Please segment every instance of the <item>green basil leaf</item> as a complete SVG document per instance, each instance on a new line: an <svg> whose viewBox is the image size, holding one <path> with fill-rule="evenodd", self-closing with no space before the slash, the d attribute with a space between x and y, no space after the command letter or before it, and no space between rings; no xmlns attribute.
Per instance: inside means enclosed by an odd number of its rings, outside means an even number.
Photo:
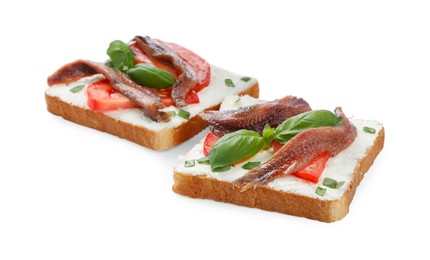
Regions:
<svg viewBox="0 0 430 260"><path fill-rule="evenodd" d="M218 167L218 168L211 170L214 172L223 172L227 171L231 169L231 165L226 165L228 166Z"/></svg>
<svg viewBox="0 0 430 260"><path fill-rule="evenodd" d="M256 162L248 162L241 167L246 170L250 170L255 168L259 166L262 163L258 161L254 161Z"/></svg>
<svg viewBox="0 0 430 260"><path fill-rule="evenodd" d="M270 127L270 125L266 124L262 132L262 136L264 140L264 149L268 149L270 146L274 136L275 129Z"/></svg>
<svg viewBox="0 0 430 260"><path fill-rule="evenodd" d="M177 81L169 72L159 69L152 65L140 63L135 66L127 71L127 75L134 81L138 83L146 86L155 88L160 89L166 88L171 86Z"/></svg>
<svg viewBox="0 0 430 260"><path fill-rule="evenodd" d="M328 126L336 126L342 124L343 120L330 111L326 110L314 110L297 115L286 120L277 127L276 127L274 135L274 139L279 142L283 144L287 142L296 135L305 130L313 128Z"/></svg>
<svg viewBox="0 0 430 260"><path fill-rule="evenodd" d="M264 144L263 138L257 132L249 130L240 130L235 132L231 133L225 135L221 138L215 143L210 151L209 158L210 163L212 171L216 171L218 169L232 164L243 159L254 155L260 151Z"/></svg>
<svg viewBox="0 0 430 260"><path fill-rule="evenodd" d="M112 66L116 69L120 71L126 72L127 71L134 66L134 54L130 48L127 44L119 40L116 40L111 42L108 48L107 53L109 56L111 60L108 64Z"/></svg>

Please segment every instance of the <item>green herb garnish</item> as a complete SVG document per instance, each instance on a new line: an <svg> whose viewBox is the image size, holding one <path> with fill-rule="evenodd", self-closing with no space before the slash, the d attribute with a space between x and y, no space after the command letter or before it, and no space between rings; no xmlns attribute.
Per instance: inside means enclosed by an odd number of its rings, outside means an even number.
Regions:
<svg viewBox="0 0 430 260"><path fill-rule="evenodd" d="M110 64L107 66L111 66L116 69L123 72L127 72L130 69L134 67L134 54L133 52L127 44L119 40L116 40L111 42L108 48L107 53L111 60L107 62Z"/></svg>
<svg viewBox="0 0 430 260"><path fill-rule="evenodd" d="M189 119L190 115L190 113L184 110L179 110L178 114L177 115L185 119Z"/></svg>
<svg viewBox="0 0 430 260"><path fill-rule="evenodd" d="M209 158L207 157L203 157L196 160L199 164L209 164Z"/></svg>
<svg viewBox="0 0 430 260"><path fill-rule="evenodd" d="M233 79L225 79L225 85L228 87L235 87L235 85L232 80Z"/></svg>
<svg viewBox="0 0 430 260"><path fill-rule="evenodd" d="M270 125L266 124L262 132L262 136L264 139L264 149L268 149L270 146L273 140L274 135L275 131L275 129L270 127Z"/></svg>
<svg viewBox="0 0 430 260"><path fill-rule="evenodd" d="M136 67L131 68L127 71L127 75L134 81L145 86L159 89L163 89L171 86L175 84L176 80L169 72L159 69L152 65L140 63L135 66Z"/></svg>
<svg viewBox="0 0 430 260"><path fill-rule="evenodd" d="M247 82L251 80L251 78L249 77L243 77L239 80L245 81L243 82Z"/></svg>
<svg viewBox="0 0 430 260"><path fill-rule="evenodd" d="M79 92L86 86L84 85L80 85L76 86L70 89L70 92L75 93Z"/></svg>
<svg viewBox="0 0 430 260"><path fill-rule="evenodd" d="M329 187L335 189L340 187L346 182L342 181L339 182L333 179L329 178L324 178L323 183L324 186Z"/></svg>
<svg viewBox="0 0 430 260"><path fill-rule="evenodd" d="M325 188L317 187L316 191L314 192L320 196L324 196L326 192L326 189Z"/></svg>
<svg viewBox="0 0 430 260"><path fill-rule="evenodd" d="M307 129L320 127L327 126L336 126L342 124L343 120L330 111L326 110L315 110L306 112L287 119L277 127L276 127L274 135L274 139L280 143L284 144L297 134Z"/></svg>
<svg viewBox="0 0 430 260"><path fill-rule="evenodd" d="M195 166L195 160L194 159L192 160L186 160L184 164L185 167L191 167Z"/></svg>
<svg viewBox="0 0 430 260"><path fill-rule="evenodd" d="M254 162L248 162L244 165L242 167L243 169L248 170L249 170L253 169L257 167L262 163L257 161L256 161Z"/></svg>
<svg viewBox="0 0 430 260"><path fill-rule="evenodd" d="M218 168L211 170L214 172L223 172L227 171L231 169L231 165L226 165L228 166L218 167Z"/></svg>
<svg viewBox="0 0 430 260"><path fill-rule="evenodd" d="M364 132L372 134L376 133L376 130L374 128L366 126L364 126L363 129Z"/></svg>

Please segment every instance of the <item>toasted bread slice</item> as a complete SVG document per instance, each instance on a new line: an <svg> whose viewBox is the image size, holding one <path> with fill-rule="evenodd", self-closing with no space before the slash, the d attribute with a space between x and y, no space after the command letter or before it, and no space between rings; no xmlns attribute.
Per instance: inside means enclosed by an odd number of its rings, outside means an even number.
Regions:
<svg viewBox="0 0 430 260"><path fill-rule="evenodd" d="M238 75L211 65L212 72L210 85L198 93L201 102L198 104L189 105L183 109L191 114L188 120L177 116L179 109L172 106L164 109L167 111L172 111L177 115L172 117L170 122L166 123L153 122L148 118L138 109L126 109L118 111L106 112L99 112L91 110L87 105L86 88L89 84L103 78L101 75L86 78L72 84L53 86L46 90L45 95L48 111L56 115L61 116L67 120L105 132L109 133L155 150L162 150L170 148L189 139L207 127L207 123L196 114L205 110L209 110L218 109L220 104L226 95L232 94L243 95L249 95L255 97L259 97L259 88L257 80L253 78L244 80ZM69 90L79 85L85 86L80 92L74 93ZM223 82L227 78L232 79L234 83L234 87L228 86Z"/></svg>
<svg viewBox="0 0 430 260"><path fill-rule="evenodd" d="M243 162L226 172L212 172L209 165L196 163L191 167L186 167L185 161L194 160L203 157L203 141L198 144L186 155L181 157L175 166L173 192L193 198L201 198L208 199L288 214L326 222L333 222L341 219L348 213L350 204L359 184L383 147L384 143L384 128L378 121L353 119L350 121L357 127L357 138L350 146L328 161L325 169L317 184L300 179L292 175L281 177L264 186L259 186L243 191L232 182L248 172L240 167L247 162ZM338 188L330 188L323 185L323 181L326 177L340 181L345 181L344 185ZM258 154L248 160L264 162L274 153L269 149ZM368 133L364 131L364 126L375 128L376 134ZM322 196L315 192L318 187L326 189L326 193Z"/></svg>

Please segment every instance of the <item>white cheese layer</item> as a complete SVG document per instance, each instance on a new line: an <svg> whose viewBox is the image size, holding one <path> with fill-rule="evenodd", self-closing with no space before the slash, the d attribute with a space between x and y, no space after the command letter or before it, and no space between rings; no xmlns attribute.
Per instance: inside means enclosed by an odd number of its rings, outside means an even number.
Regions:
<svg viewBox="0 0 430 260"><path fill-rule="evenodd" d="M351 122L357 127L357 137L353 143L346 149L334 157L329 159L327 163L324 171L317 184L312 183L296 177L293 175L288 175L276 179L267 185L276 190L284 191L325 200L335 200L341 197L348 187L353 175L357 162L365 155L367 150L373 145L378 133L382 128L382 124L376 121L371 120L351 119ZM199 144L195 145L185 156L181 156L175 166L175 171L192 175L205 175L209 177L224 181L233 181L243 176L248 172L241 168L247 161L235 166L228 171L224 172L212 172L209 165L196 163L194 167L185 167L184 162L188 160L198 159L204 157L203 152L203 139ZM229 110L238 108L238 102L246 103L246 99L254 99L249 97L241 97L239 101L239 97L236 96L232 97L227 97L222 105L223 109ZM270 159L274 151L270 149L266 151L262 151L248 160L249 161L258 161L262 163ZM340 181L345 181L344 185L337 189L333 189L322 185L323 180L327 177ZM316 195L315 191L318 186L328 189L324 196ZM364 126L372 127L376 130L376 134L370 134L363 131Z"/></svg>
<svg viewBox="0 0 430 260"><path fill-rule="evenodd" d="M189 105L181 109L190 112L190 118L196 115L203 110L221 103L226 95L232 95L240 93L256 83L256 79L252 78L247 82L242 81L240 75L230 72L215 66L211 65L211 75L210 84L198 93L200 103ZM62 100L69 103L83 108L90 109L87 104L86 87L90 84L104 78L102 75L95 75L90 77L84 78L76 82L66 85L55 85L46 90L46 94L50 96L58 97ZM113 118L139 126L142 126L152 130L162 130L168 128L173 128L188 120L178 116L173 116L169 122L155 122L145 116L140 109L125 109L123 110L105 112L105 114ZM74 94L69 90L78 85L85 85L84 89ZM179 109L173 106L163 108L163 111L174 111L178 113ZM236 87L228 87L223 80L231 79Z"/></svg>

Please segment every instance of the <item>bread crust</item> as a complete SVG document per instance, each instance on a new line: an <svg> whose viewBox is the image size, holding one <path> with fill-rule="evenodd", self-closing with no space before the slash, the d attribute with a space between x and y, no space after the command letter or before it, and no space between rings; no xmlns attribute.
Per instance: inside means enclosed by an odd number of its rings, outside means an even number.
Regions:
<svg viewBox="0 0 430 260"><path fill-rule="evenodd" d="M73 105L66 102L57 97L45 95L48 111L53 114L60 116L67 120L108 133L126 139L151 149L158 150L168 149L193 137L207 127L207 122L202 119L198 116L194 116L185 122L173 128L167 128L160 131L153 130L140 126L135 125L110 117L103 113ZM256 98L259 98L259 89L258 81L238 95L249 95ZM220 104L216 105L205 110L211 110L218 109Z"/></svg>
<svg viewBox="0 0 430 260"><path fill-rule="evenodd" d="M230 182L223 181L208 177L204 175L196 176L174 171L174 184L172 188L174 192L193 198L201 198L230 203L253 208L258 208L321 221L324 222L333 222L341 219L348 213L350 203L351 203L357 188L364 176L373 163L379 153L383 149L385 135L383 127L378 133L373 145L366 152L365 156L359 160L356 166L349 186L341 198L334 200L323 200L293 193L275 190L265 186L247 190L241 193L241 187L236 187Z"/></svg>

